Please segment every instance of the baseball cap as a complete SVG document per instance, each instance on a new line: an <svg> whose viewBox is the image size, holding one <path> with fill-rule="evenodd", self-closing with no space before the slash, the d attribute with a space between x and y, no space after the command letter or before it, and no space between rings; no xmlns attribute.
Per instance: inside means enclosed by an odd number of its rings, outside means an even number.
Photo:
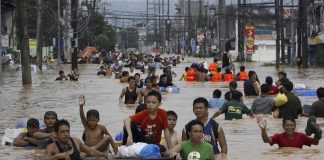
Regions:
<svg viewBox="0 0 324 160"><path fill-rule="evenodd" d="M35 127L39 127L39 121L35 118L30 118L27 122L27 127L31 125Z"/></svg>
<svg viewBox="0 0 324 160"><path fill-rule="evenodd" d="M57 120L57 116L56 112L52 111L47 111L44 115L44 119L48 116L54 116Z"/></svg>

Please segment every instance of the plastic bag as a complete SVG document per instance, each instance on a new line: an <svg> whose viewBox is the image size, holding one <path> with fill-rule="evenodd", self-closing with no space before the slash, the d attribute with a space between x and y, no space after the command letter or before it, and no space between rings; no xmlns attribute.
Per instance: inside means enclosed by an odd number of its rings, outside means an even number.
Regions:
<svg viewBox="0 0 324 160"><path fill-rule="evenodd" d="M285 94L281 93L279 93L276 98L275 101L275 106L278 107L282 106L283 105L288 102L287 96Z"/></svg>
<svg viewBox="0 0 324 160"><path fill-rule="evenodd" d="M141 158L161 158L160 149L157 145L153 144L148 144L150 145L147 145L141 150L140 155Z"/></svg>

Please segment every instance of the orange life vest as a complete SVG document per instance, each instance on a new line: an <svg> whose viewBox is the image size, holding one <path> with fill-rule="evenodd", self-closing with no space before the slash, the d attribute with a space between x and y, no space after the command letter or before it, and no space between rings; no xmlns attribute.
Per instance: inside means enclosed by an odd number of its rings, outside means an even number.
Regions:
<svg viewBox="0 0 324 160"><path fill-rule="evenodd" d="M234 75L232 74L225 74L224 77L224 81L226 82L230 82L235 81Z"/></svg>
<svg viewBox="0 0 324 160"><path fill-rule="evenodd" d="M223 77L221 73L214 73L212 78L212 82L221 82Z"/></svg>
<svg viewBox="0 0 324 160"><path fill-rule="evenodd" d="M247 72L242 72L242 70L239 74L239 80L242 81L247 81L249 78Z"/></svg>
<svg viewBox="0 0 324 160"><path fill-rule="evenodd" d="M196 72L194 68L190 68L187 73L187 77L186 80L189 81L197 81L198 79L198 78L195 73Z"/></svg>
<svg viewBox="0 0 324 160"><path fill-rule="evenodd" d="M217 63L214 63L210 64L208 69L210 70L208 71L217 71L218 65Z"/></svg>

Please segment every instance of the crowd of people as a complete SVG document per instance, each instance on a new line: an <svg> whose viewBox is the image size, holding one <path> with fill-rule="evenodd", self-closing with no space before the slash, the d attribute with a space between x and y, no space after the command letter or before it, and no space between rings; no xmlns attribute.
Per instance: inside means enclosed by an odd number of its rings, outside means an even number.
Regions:
<svg viewBox="0 0 324 160"><path fill-rule="evenodd" d="M180 80L205 82L206 81L219 82L223 81L228 82L229 89L224 95L223 100L221 90L215 89L212 94L213 98L209 100L203 97L199 97L193 100L192 107L195 117L183 127L182 133L174 130L179 117L175 111L166 111L160 108L162 100L161 92L165 92L167 87L175 87L174 79L178 75L172 71L172 67L180 63L180 57L163 58L158 55L154 57L150 55L128 52L118 56L102 56L100 70L96 76L112 77L113 73L120 83L128 83L127 87L123 88L119 97L119 103L129 107L136 108L135 114L125 118L124 121L122 145L128 146L138 142L142 142L150 144L155 144L160 148L161 156L186 159L215 159L218 155L227 155L228 149L225 133L221 124L214 119L221 114L225 114L225 120L242 119L244 114L257 119L257 123L260 128L263 141L271 145L276 144L280 147L290 147L301 148L305 146L317 145L322 135L322 131L316 121L316 117L324 117L324 88L317 88L318 101L314 102L309 113L304 113L299 97L292 92L294 85L287 77L285 72L278 72L278 79L274 84L272 76L266 77L265 82L261 83L255 71L251 70L247 72L244 66L240 67L239 73L235 75L235 68L230 54L227 50L222 56L222 67L219 66L217 57L208 67L205 63L194 63L189 67L185 68L185 73L181 76ZM98 110L90 109L84 114L85 97L81 95L79 99L80 116L84 129L82 140L70 136L70 123L63 119L59 120L55 112L51 111L45 113L44 117L45 129L40 131L38 120L33 118L27 121L27 132L21 133L14 141L14 146L22 146L31 145L46 148L45 159L79 159L83 156L107 157L106 151L110 150L111 154L119 156L119 152L115 140L104 125L99 124L100 117ZM276 118L282 118L284 132L269 137L266 130L267 122L259 114L271 114ZM309 116L305 133L296 132L296 119L300 116ZM255 96L251 107L244 104L243 96ZM72 80L77 81L80 75L77 68L68 76ZM237 81L244 81L244 92L237 90ZM66 80L68 79L61 70L56 80ZM135 73L138 68L146 77L142 81L140 73ZM213 114L209 114L208 108L218 108ZM159 75L155 74L157 69L162 69L163 74ZM163 134L165 141L161 140ZM125 65L129 68L125 71ZM313 133L315 137L310 137ZM108 147L111 146L112 152ZM222 68L225 72L221 72Z"/></svg>

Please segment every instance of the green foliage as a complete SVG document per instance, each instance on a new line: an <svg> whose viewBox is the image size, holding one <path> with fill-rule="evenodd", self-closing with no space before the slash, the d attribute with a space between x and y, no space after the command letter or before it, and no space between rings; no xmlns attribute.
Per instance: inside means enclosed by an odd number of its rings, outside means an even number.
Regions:
<svg viewBox="0 0 324 160"><path fill-rule="evenodd" d="M88 43L90 46L94 46L98 48L97 49L101 50L103 49L114 50L115 43L116 39L116 33L111 26L111 25L106 24L108 23L104 21L104 16L97 12L90 6L88 6L88 13L90 17L89 24L88 22L87 28L88 29L83 32L83 36L79 38L81 38L80 44L79 44L81 49L87 47Z"/></svg>

